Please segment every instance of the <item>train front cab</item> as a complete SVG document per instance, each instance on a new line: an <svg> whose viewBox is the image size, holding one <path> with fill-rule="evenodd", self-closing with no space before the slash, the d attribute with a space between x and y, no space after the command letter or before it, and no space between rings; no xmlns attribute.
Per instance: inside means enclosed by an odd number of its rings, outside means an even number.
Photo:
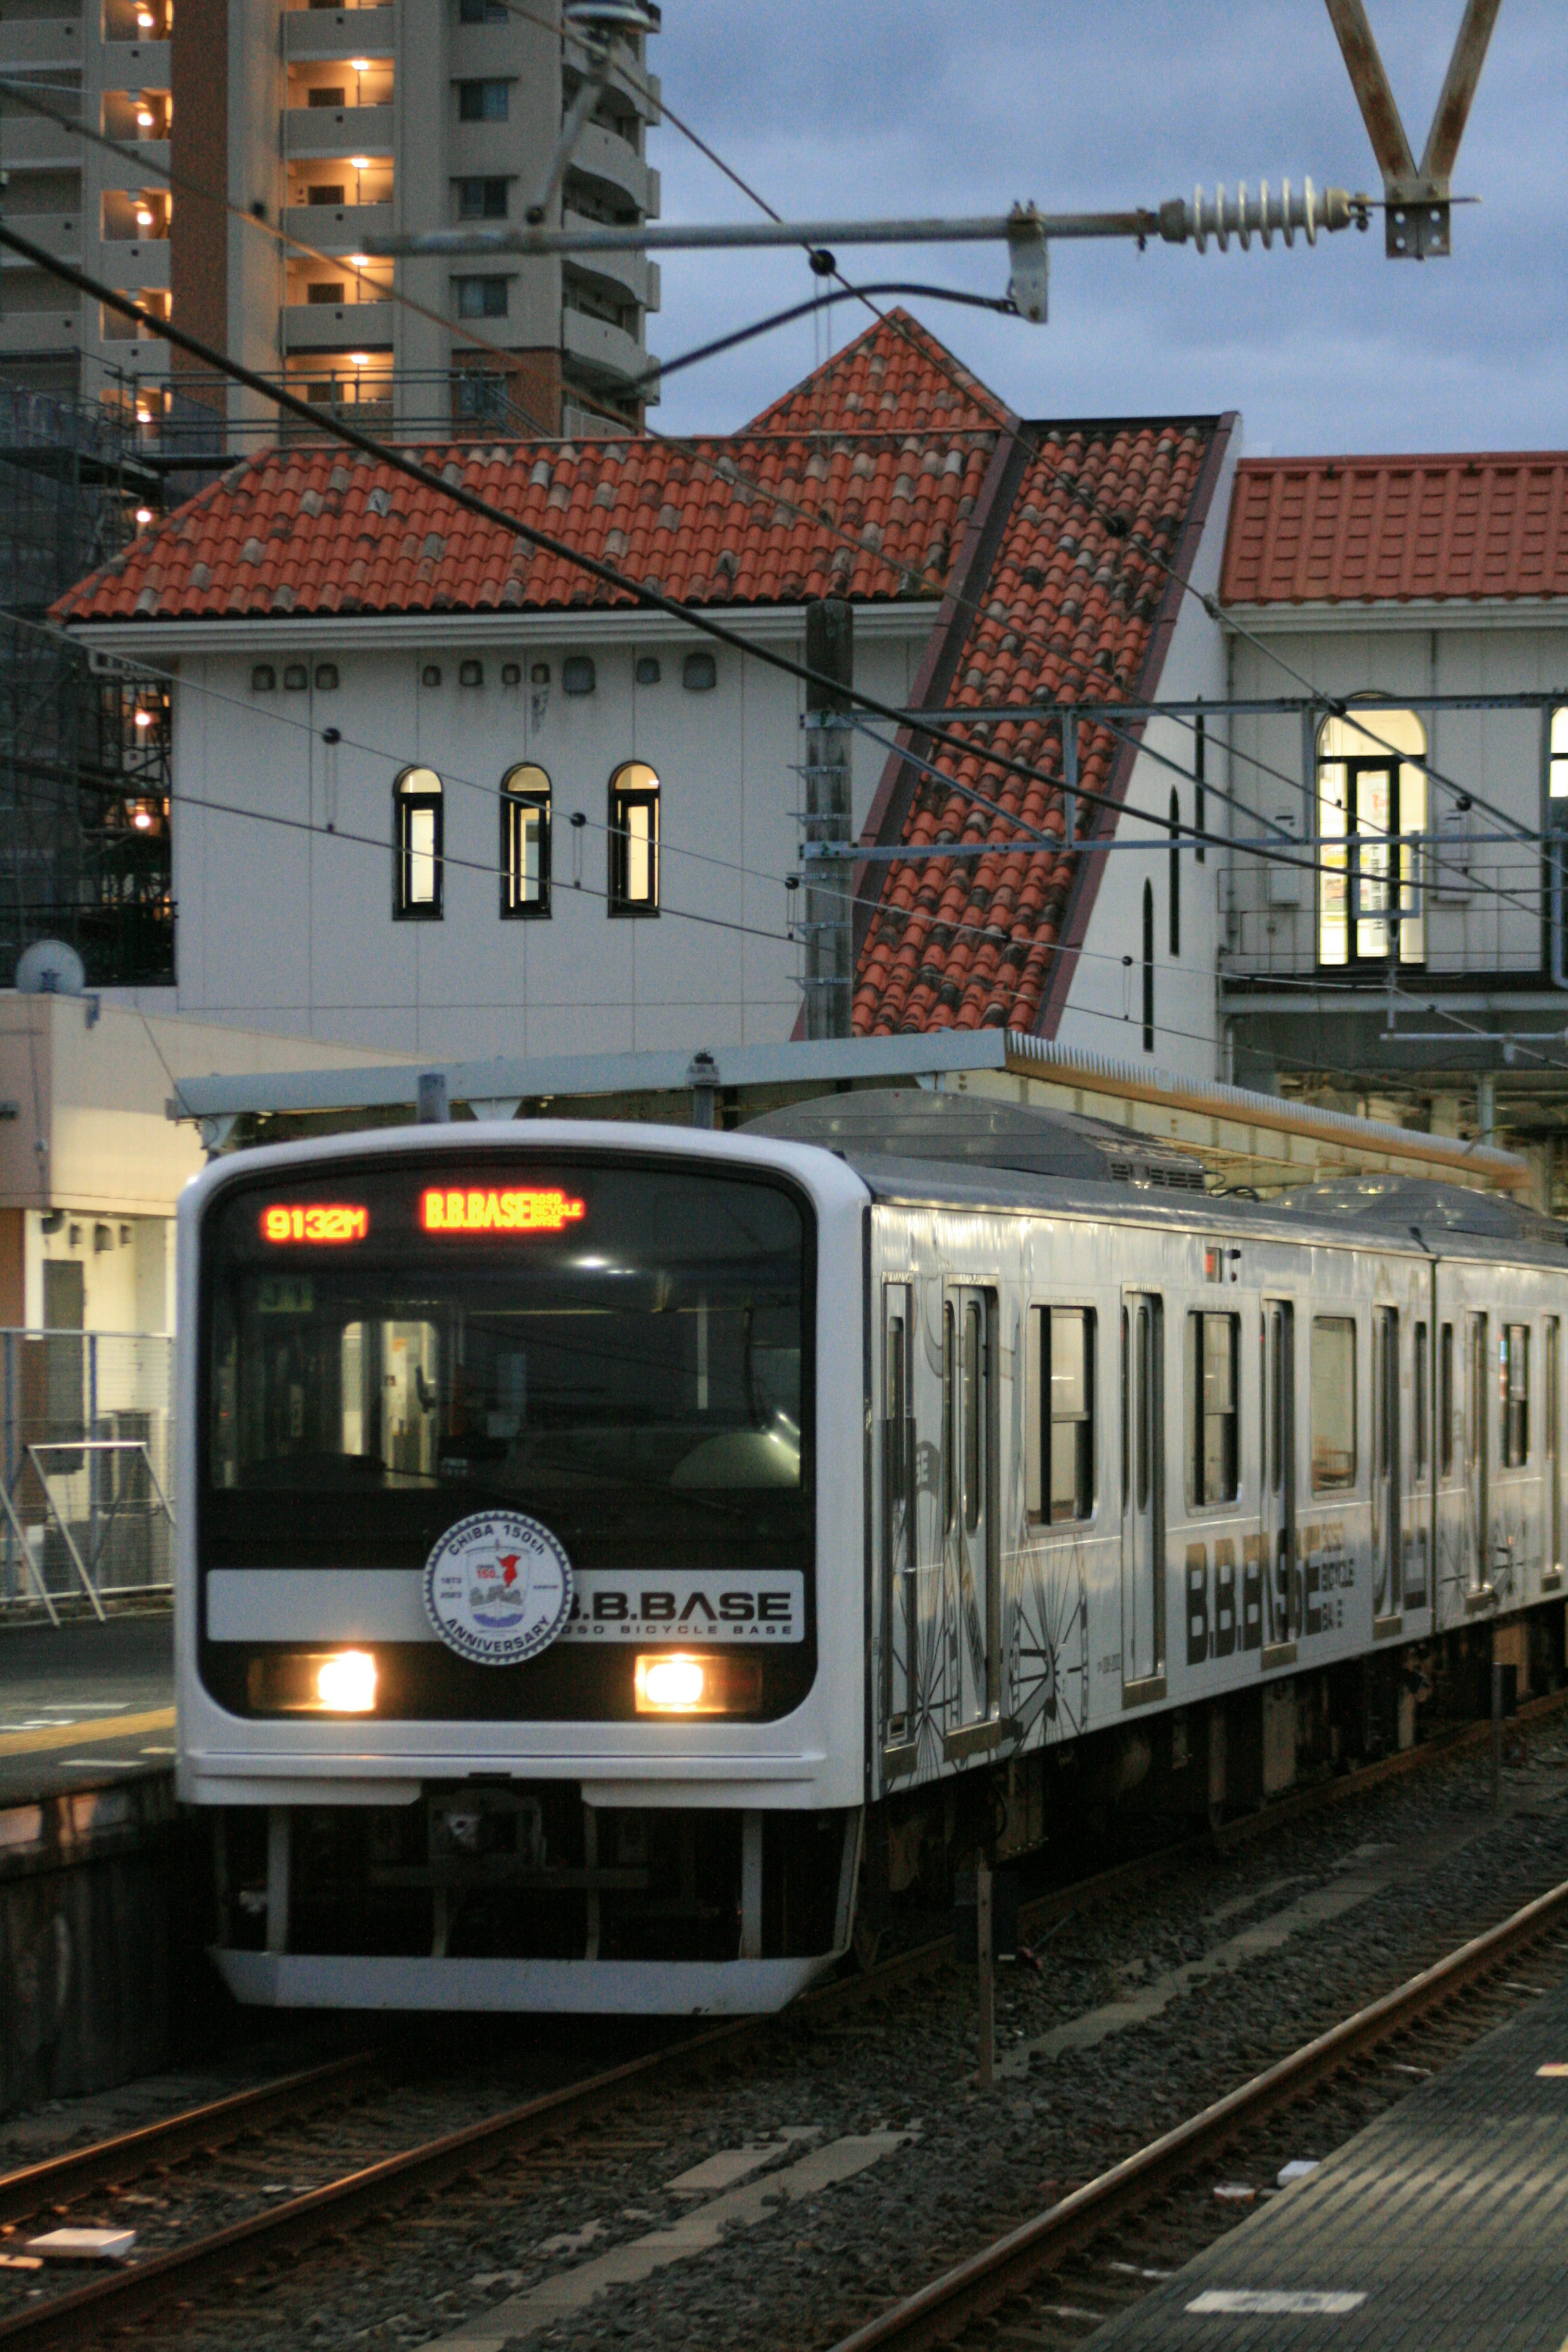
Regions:
<svg viewBox="0 0 1568 2352"><path fill-rule="evenodd" d="M830 1155L737 1138L529 1122L238 1154L198 1178L181 1204L181 1538L177 1601L180 1794L215 1815L217 1967L240 2000L272 2005L724 2014L776 2009L842 1956L851 1933L864 1802L863 1186ZM549 1601L554 1545L571 1572L564 1614L515 1602L520 1574Z"/></svg>

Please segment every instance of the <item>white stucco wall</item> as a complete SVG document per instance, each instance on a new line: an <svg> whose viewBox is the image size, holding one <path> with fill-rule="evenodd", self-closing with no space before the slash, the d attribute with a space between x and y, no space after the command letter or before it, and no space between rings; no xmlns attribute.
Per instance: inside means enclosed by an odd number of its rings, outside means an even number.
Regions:
<svg viewBox="0 0 1568 2352"><path fill-rule="evenodd" d="M1230 660L1231 692L1237 698L1298 695L1303 679L1328 696L1371 696L1396 709L1425 694L1547 693L1568 685L1568 615L1551 606L1522 603L1286 613L1275 609L1237 614L1251 636L1233 635ZM1426 968L1435 972L1531 975L1541 969L1540 866L1532 845L1499 844L1444 853L1426 901ZM1458 810L1456 786L1534 830L1544 816L1548 713L1441 710L1427 714L1428 822L1439 834L1498 833L1499 821L1483 809ZM1228 966L1240 975L1310 974L1317 969L1317 885L1310 874L1282 887L1262 857L1235 855ZM1237 719L1229 782L1237 798L1266 817L1293 821L1304 841L1315 832L1312 730L1296 715Z"/></svg>
<svg viewBox="0 0 1568 2352"><path fill-rule="evenodd" d="M228 650L209 631L180 657L174 720L176 987L126 998L196 1016L395 1052L474 1055L718 1046L788 1038L802 1000L784 878L798 863L802 688L796 679L719 646L715 690L686 691L681 662L702 640L636 616L592 614L578 620L385 631L250 629ZM657 919L606 915L608 785L616 767L635 758L655 766L662 785L662 908ZM552 913L548 920L500 918L499 865L500 777L525 759L549 771L554 797ZM391 840L394 780L408 764L434 766L445 782L445 913L440 922L395 920ZM902 705L932 623L931 606L857 614L856 679L867 691ZM289 661L337 665L337 690L289 692L281 682ZM769 617L757 630L772 648L801 661L805 624L799 614ZM868 743L855 753L855 824L863 822L884 756ZM562 691L563 659L584 652L595 661L596 691L578 699ZM252 692L252 665L264 659L278 674L277 691ZM637 686L635 662L652 654L661 665L658 685ZM483 662L482 687L458 685L462 658ZM166 628L154 640L164 660L189 639ZM552 674L542 697L528 682L538 662ZM505 662L521 664L521 686L500 684Z"/></svg>

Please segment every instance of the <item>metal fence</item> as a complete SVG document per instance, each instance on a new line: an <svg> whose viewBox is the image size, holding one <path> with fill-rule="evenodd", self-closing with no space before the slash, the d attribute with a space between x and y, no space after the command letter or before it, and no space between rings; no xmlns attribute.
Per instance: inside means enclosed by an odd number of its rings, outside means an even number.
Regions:
<svg viewBox="0 0 1568 2352"><path fill-rule="evenodd" d="M105 1603L169 1593L173 1578L174 1341L165 1335L0 1329L0 1608L20 1614L104 1613Z"/></svg>

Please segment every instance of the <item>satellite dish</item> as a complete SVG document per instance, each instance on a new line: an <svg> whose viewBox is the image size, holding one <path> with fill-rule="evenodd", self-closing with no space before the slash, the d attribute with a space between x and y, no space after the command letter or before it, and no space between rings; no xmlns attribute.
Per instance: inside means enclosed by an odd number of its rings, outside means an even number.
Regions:
<svg viewBox="0 0 1568 2352"><path fill-rule="evenodd" d="M81 996L85 988L85 970L79 953L68 943L47 939L36 941L24 951L16 967L15 986L20 993Z"/></svg>

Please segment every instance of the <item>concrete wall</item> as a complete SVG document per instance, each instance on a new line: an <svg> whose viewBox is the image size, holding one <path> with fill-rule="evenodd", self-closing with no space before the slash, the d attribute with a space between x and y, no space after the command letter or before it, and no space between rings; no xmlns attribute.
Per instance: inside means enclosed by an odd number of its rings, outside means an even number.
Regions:
<svg viewBox="0 0 1568 2352"><path fill-rule="evenodd" d="M174 2042L174 1979L181 1979L182 2040L188 2040L190 1996L212 2005L193 1937L187 1945L180 1926L178 1845L171 1776L156 1775L114 1788L45 1798L0 1815L0 2114L106 2087L153 2072L169 2062Z"/></svg>
<svg viewBox="0 0 1568 2352"><path fill-rule="evenodd" d="M176 989L122 998L188 1015L414 1055L553 1054L787 1039L799 1008L799 946L789 938L784 877L797 866L801 689L796 680L719 646L714 690L687 691L681 665L701 642L630 616L585 615L574 625L542 619L500 634L492 623L388 646L316 627L295 642L277 630L243 655L193 653L181 659L174 726ZM662 910L656 919L606 914L608 784L616 766L634 758L654 765L662 783ZM500 778L525 759L547 769L554 793L553 887L549 919L501 919L499 871ZM409 764L431 765L443 777L447 867L442 921L395 920L391 843L395 779ZM857 676L869 692L904 701L931 621L927 607L858 621ZM855 823L863 822L882 757L867 744L856 751ZM563 692L563 659L585 652L595 662L596 691L575 698ZM341 682L333 691L285 689L289 662L301 661L312 678L330 658ZM767 620L769 641L798 661L805 646L799 616ZM637 685L635 665L651 656L660 664L657 685ZM482 686L458 684L461 659L482 661ZM264 656L277 689L253 691L253 666ZM501 684L504 663L518 664L521 684ZM530 683L537 665L550 668L547 688Z"/></svg>

